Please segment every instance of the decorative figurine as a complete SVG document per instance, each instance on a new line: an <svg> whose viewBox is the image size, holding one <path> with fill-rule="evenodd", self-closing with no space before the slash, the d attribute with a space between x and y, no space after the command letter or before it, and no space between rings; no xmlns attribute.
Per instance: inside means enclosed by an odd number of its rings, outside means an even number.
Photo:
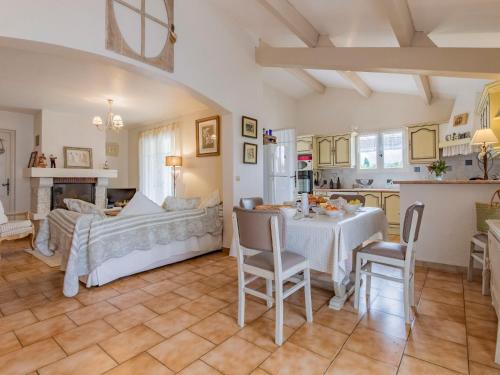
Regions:
<svg viewBox="0 0 500 375"><path fill-rule="evenodd" d="M44 154L42 153L38 158L38 162L37 167L40 168L47 168L47 160Z"/></svg>
<svg viewBox="0 0 500 375"><path fill-rule="evenodd" d="M56 168L56 161L57 157L56 157L52 154L49 155L50 163L50 167L52 168Z"/></svg>
<svg viewBox="0 0 500 375"><path fill-rule="evenodd" d="M103 169L109 169L109 164L107 160L106 160L104 164Z"/></svg>

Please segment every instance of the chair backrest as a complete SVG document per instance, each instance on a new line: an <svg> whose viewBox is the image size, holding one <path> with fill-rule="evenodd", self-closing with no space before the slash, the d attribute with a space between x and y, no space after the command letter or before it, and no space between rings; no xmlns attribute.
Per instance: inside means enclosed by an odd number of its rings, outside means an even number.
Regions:
<svg viewBox="0 0 500 375"><path fill-rule="evenodd" d="M363 195L353 194L341 194L335 193L330 196L331 201L332 200L342 198L349 202L349 201L358 199L361 202L362 206L365 206L366 199L365 198Z"/></svg>
<svg viewBox="0 0 500 375"><path fill-rule="evenodd" d="M250 210L237 207L234 207L233 211L235 215L237 228L237 234L239 238L239 244L248 249L263 251L273 251L273 241L271 227L271 217L278 217L279 243L282 244L284 240L284 220L283 216L279 210ZM281 244L279 248L284 248Z"/></svg>
<svg viewBox="0 0 500 375"><path fill-rule="evenodd" d="M263 199L260 197L249 197L247 198L241 198L239 203L240 207L246 209L251 210L255 209L257 205L263 205Z"/></svg>
<svg viewBox="0 0 500 375"><path fill-rule="evenodd" d="M402 234L403 234L403 240L405 243L416 242L418 239L420 229L424 210L424 204L417 201L407 208L405 215ZM411 237L411 232L414 225L414 231L413 240Z"/></svg>

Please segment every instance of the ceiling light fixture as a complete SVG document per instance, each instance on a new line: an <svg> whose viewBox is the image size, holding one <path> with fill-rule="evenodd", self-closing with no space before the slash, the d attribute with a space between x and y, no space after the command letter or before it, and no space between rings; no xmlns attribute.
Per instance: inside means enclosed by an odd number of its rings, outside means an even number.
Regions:
<svg viewBox="0 0 500 375"><path fill-rule="evenodd" d="M112 112L113 99L107 99L109 107L108 112L105 118L105 122L100 116L95 116L92 121L92 124L96 126L100 131L111 130L118 131L122 129L124 125L123 121L121 116Z"/></svg>

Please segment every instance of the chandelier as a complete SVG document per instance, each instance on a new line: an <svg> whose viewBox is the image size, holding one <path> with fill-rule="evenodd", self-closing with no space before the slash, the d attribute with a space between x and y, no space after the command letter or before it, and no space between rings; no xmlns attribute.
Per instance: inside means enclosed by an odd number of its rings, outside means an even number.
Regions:
<svg viewBox="0 0 500 375"><path fill-rule="evenodd" d="M119 131L124 125L123 121L121 116L112 112L113 99L107 99L109 107L108 112L105 118L105 122L100 116L95 116L93 119L92 124L96 126L100 131L110 130Z"/></svg>

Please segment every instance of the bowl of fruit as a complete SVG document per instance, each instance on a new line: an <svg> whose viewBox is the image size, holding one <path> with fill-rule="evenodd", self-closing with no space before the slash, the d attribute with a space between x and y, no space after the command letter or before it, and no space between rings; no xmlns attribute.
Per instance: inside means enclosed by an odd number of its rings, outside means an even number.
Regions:
<svg viewBox="0 0 500 375"><path fill-rule="evenodd" d="M328 204L324 206L324 208L325 214L329 216L330 217L337 218L335 217L340 217L343 215L343 211L335 206L330 204Z"/></svg>
<svg viewBox="0 0 500 375"><path fill-rule="evenodd" d="M354 199L349 201L343 207L345 211L349 213L353 213L357 211L362 205L361 201L358 199Z"/></svg>

